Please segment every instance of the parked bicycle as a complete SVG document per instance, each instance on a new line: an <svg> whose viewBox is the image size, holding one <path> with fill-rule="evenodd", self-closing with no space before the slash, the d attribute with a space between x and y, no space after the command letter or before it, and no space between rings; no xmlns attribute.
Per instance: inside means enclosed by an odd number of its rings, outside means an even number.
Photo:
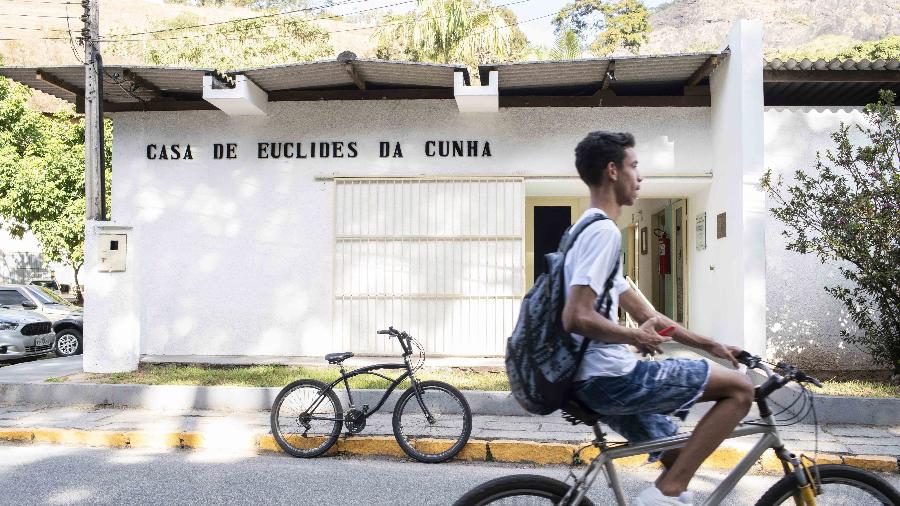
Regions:
<svg viewBox="0 0 900 506"><path fill-rule="evenodd" d="M445 461L455 456L466 444L471 433L472 421L471 410L465 398L455 387L440 381L419 381L414 374L424 365L425 353L421 344L407 333L391 328L377 332L398 339L402 349L403 363L388 363L371 365L346 372L342 362L355 355L351 352L332 353L325 356L325 360L340 367L340 377L328 385L314 379L302 379L291 383L282 389L274 401L271 412L271 427L274 438L284 451L296 457L315 457L324 453L335 444L344 425L350 435L360 433L366 426L367 419L381 408L395 388L408 378L412 384L400 396L393 410L392 427L397 443L411 457L421 462L436 463ZM376 406L370 410L368 405L356 406L348 380L361 374L370 374L387 380L391 383ZM348 411L344 411L335 389L340 383L344 384L348 401ZM404 368L403 374L396 378L391 378L374 371ZM418 361L412 366L410 358L414 353L413 346L417 348Z"/></svg>
<svg viewBox="0 0 900 506"><path fill-rule="evenodd" d="M771 448L781 462L785 475L758 500L757 506L790 504L801 506L884 504L894 506L900 505L900 493L885 481L873 473L846 465L806 465L810 459L803 455L799 457L785 448L778 433L778 427L791 424L803 419L811 412L818 432L811 392L804 387L808 382L821 387L819 381L789 364L779 363L772 368L759 357L743 352L737 359L748 367L766 372L767 380L756 388L755 401L759 409L760 419L742 422L727 438L734 438L760 434L758 442L706 499L703 505L719 505L766 450ZM597 415L570 401L563 410L563 417L575 424L582 423L592 426L596 437L592 444L601 451L580 477L570 473L573 482L566 483L544 476L521 474L494 479L471 490L456 502L456 506L476 506L490 504L543 504L588 506L595 504L585 496L600 473L604 472L608 486L612 489L617 504L624 506L626 502L613 461L621 458L682 447L689 437L688 433L641 443L609 444L598 420ZM791 382L799 383L802 393L793 404L774 414L768 405L767 396ZM792 419L784 420L775 419L803 400Z"/></svg>

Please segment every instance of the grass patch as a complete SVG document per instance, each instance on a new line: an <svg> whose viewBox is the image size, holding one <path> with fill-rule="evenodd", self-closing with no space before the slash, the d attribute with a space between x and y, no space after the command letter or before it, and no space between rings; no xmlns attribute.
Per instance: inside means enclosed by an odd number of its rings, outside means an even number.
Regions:
<svg viewBox="0 0 900 506"><path fill-rule="evenodd" d="M896 398L900 397L900 385L894 385L884 382L857 380L848 380L844 381L823 381L823 389L812 387L814 393L835 396L851 396L881 398Z"/></svg>
<svg viewBox="0 0 900 506"><path fill-rule="evenodd" d="M51 378L47 378L44 382L51 383L61 383L66 382L66 377L53 377Z"/></svg>
<svg viewBox="0 0 900 506"><path fill-rule="evenodd" d="M85 374L77 376L77 381L110 384L225 386L281 387L297 379L310 378L329 383L338 378L339 372L336 368L308 366L261 365L249 366L222 366L183 364L143 364L137 371L125 373L99 374ZM416 371L416 377L421 380L438 380L446 382L462 390L481 390L508 391L509 387L505 371L476 371L466 368L426 368ZM352 389L385 389L390 385L387 380L371 375L360 375L349 380ZM379 371L388 377L396 377L400 374L395 370ZM65 382L68 378L50 378L48 382ZM403 389L409 385L408 379L397 388Z"/></svg>

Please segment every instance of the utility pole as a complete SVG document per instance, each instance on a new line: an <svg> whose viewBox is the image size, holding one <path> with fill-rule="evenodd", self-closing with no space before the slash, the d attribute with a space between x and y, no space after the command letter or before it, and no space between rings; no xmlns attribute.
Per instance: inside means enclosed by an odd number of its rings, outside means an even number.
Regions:
<svg viewBox="0 0 900 506"><path fill-rule="evenodd" d="M86 220L106 221L105 201L103 120L102 105L102 59L99 52L99 0L81 0L84 11L82 18L84 25L81 38L85 51L85 95L84 99L85 125L85 178Z"/></svg>

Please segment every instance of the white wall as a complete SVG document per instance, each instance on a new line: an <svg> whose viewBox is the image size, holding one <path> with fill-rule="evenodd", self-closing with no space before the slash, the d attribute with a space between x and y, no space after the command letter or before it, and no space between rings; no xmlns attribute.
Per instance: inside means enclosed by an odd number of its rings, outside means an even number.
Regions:
<svg viewBox="0 0 900 506"><path fill-rule="evenodd" d="M113 217L117 223L133 226L139 259L135 281L141 293L140 316L143 354L318 355L327 351L332 321L333 182L315 179L319 176L511 175L574 175L574 146L588 131L600 129L632 131L641 142L643 174L701 174L711 171L709 108L574 108L505 109L495 114L460 115L453 101L348 102L272 103L265 118L230 118L217 111L114 114L117 131L114 148ZM358 158L257 160L258 141L357 141ZM428 158L423 154L425 140L489 140L492 158ZM146 148L148 144L191 144L194 160L147 160ZM212 160L213 142L237 142L237 160ZM378 141L400 141L405 158L378 158Z"/></svg>
<svg viewBox="0 0 900 506"><path fill-rule="evenodd" d="M765 348L765 212L758 182L763 166L763 148L762 27L758 21L739 21L734 25L728 40L729 55L711 75L711 112L712 150L715 166L711 186L689 196L688 221L689 225L690 283L689 318L693 329L727 343L743 347L754 353L763 353ZM693 236L697 213L707 210L707 250L697 252ZM722 239L716 239L716 214L727 213L727 236Z"/></svg>
<svg viewBox="0 0 900 506"><path fill-rule="evenodd" d="M823 264L812 254L803 255L785 250L786 239L780 234L784 229L782 223L769 216L766 231L767 283L767 323L769 355L810 367L826 369L850 369L867 368L872 364L868 356L840 338L841 329L856 330L842 305L824 291L823 287L844 284L844 280L834 263ZM785 186L794 181L794 171L801 170L810 174L814 173L816 154L835 147L830 134L838 129L841 122L851 125L863 123L864 117L860 108L833 109L802 107L767 108L765 112L765 145L766 167L773 170L773 176L784 175ZM851 141L862 142L863 136L851 129ZM767 209L773 203L767 201Z"/></svg>

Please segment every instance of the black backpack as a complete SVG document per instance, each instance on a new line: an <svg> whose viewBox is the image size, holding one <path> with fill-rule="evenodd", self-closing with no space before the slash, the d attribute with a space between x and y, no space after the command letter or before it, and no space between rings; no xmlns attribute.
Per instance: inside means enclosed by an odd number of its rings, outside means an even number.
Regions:
<svg viewBox="0 0 900 506"><path fill-rule="evenodd" d="M567 230L561 239L558 251L545 255L548 271L540 276L523 299L518 320L512 334L508 339L505 362L511 391L522 407L530 413L544 415L549 414L562 407L566 400L579 365L589 343L586 337L580 345L563 327L562 316L567 290L564 271L565 257L580 233L590 225L607 217L601 214L595 214ZM606 281L603 293L598 297L596 310L612 319L610 312L612 300L610 293L619 265L618 258L614 269Z"/></svg>

